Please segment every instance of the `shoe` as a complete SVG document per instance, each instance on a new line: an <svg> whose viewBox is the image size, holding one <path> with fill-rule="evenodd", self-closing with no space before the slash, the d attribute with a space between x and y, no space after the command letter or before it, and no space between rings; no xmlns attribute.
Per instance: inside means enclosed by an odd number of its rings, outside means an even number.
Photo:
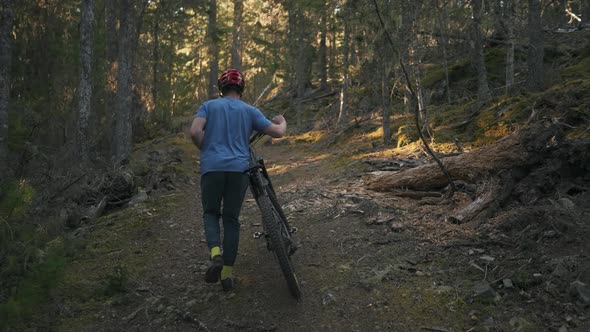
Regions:
<svg viewBox="0 0 590 332"><path fill-rule="evenodd" d="M236 278L230 277L231 278L223 279L221 280L221 284L224 292L235 290L237 287L237 282Z"/></svg>
<svg viewBox="0 0 590 332"><path fill-rule="evenodd" d="M221 255L217 255L212 259L212 263L211 264L208 268L205 275L205 282L208 283L215 283L220 280L220 277L221 271L223 267L223 258Z"/></svg>

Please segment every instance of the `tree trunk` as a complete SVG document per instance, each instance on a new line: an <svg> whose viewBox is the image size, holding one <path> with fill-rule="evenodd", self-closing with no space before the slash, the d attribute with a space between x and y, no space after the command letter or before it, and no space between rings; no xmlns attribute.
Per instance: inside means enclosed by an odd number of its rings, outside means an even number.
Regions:
<svg viewBox="0 0 590 332"><path fill-rule="evenodd" d="M473 0L472 4L473 14L473 27L474 63L477 71L478 89L478 101L483 101L491 97L487 79L487 72L485 64L485 57L483 45L483 34L481 28L481 19L483 11L482 0Z"/></svg>
<svg viewBox="0 0 590 332"><path fill-rule="evenodd" d="M319 55L320 77L320 89L328 89L327 76L327 56L326 45L327 23L327 5L325 1L322 1L322 9L320 27L320 38Z"/></svg>
<svg viewBox="0 0 590 332"><path fill-rule="evenodd" d="M298 130L302 130L302 101L304 96L307 77L307 53L306 20L303 10L299 8L299 4L296 4L296 13L295 15L297 23L297 50L296 64L295 68L297 95L296 111L297 125Z"/></svg>
<svg viewBox="0 0 590 332"><path fill-rule="evenodd" d="M581 7L582 16L581 19L582 19L581 24L584 25L590 24L590 0L582 0Z"/></svg>
<svg viewBox="0 0 590 332"><path fill-rule="evenodd" d="M340 96L340 105L338 118L337 123L339 127L343 125L346 121L347 117L348 87L349 83L349 77L350 55L349 56L350 44L349 40L350 38L350 12L351 0L346 0L344 18L344 33L343 48L344 64L342 86Z"/></svg>
<svg viewBox="0 0 590 332"><path fill-rule="evenodd" d="M400 61L405 64L409 75L409 79L413 81L415 76L415 50L413 46L413 38L415 31L414 27L416 19L418 15L418 9L419 4L410 0L405 0L401 2L401 12L404 13L401 17L401 25L399 33L400 35ZM408 86L404 91L405 98L404 101L407 108L407 113L412 114L416 106L415 101Z"/></svg>
<svg viewBox="0 0 590 332"><path fill-rule="evenodd" d="M154 116L159 115L158 122L163 123L165 122L165 112L158 107L158 71L160 59L159 52L159 34L160 30L159 26L160 16L159 14L160 10L160 4L156 4L155 16L154 20L153 33L154 37L152 55L153 60L152 75L152 92L153 112Z"/></svg>
<svg viewBox="0 0 590 332"><path fill-rule="evenodd" d="M117 0L105 0L105 38L106 42L105 53L105 71L106 75L105 94L105 101L103 111L103 115L105 118L103 132L112 132L114 129L115 120L117 116L116 111L116 95L118 59L117 60L118 50L118 36L117 23L118 19L117 8ZM100 135L107 152L110 146L112 151L113 146L112 135Z"/></svg>
<svg viewBox="0 0 590 332"><path fill-rule="evenodd" d="M338 78L336 72L336 67L337 45L337 36L338 32L336 27L334 15L330 15L331 20L330 21L330 37L329 59L328 57L329 62L328 67L329 77L330 81L335 82Z"/></svg>
<svg viewBox="0 0 590 332"><path fill-rule="evenodd" d="M544 70L543 66L544 48L542 25L540 13L541 13L541 0L529 0L528 33L529 37L528 58L527 62L528 68L527 86L530 90L539 91L543 89L544 85Z"/></svg>
<svg viewBox="0 0 590 332"><path fill-rule="evenodd" d="M506 84L505 91L506 95L510 95L514 81L514 61L515 41L514 28L515 6L513 0L508 0L505 2L506 10L506 20L505 18L506 28L507 49L506 56Z"/></svg>
<svg viewBox="0 0 590 332"><path fill-rule="evenodd" d="M89 152L89 134L88 136L89 118L91 113L92 95L92 72L94 28L94 0L81 0L81 7L80 32L80 77L78 93L79 102L78 119L78 140L77 144L78 150L78 157L83 161L87 161Z"/></svg>
<svg viewBox="0 0 590 332"><path fill-rule="evenodd" d="M232 37L231 62L231 67L238 70L241 70L241 51L242 29L243 4L243 0L234 0L234 17Z"/></svg>
<svg viewBox="0 0 590 332"><path fill-rule="evenodd" d="M1 176L0 183L8 177L9 172L8 165L8 145L7 147L9 122L8 121L8 114L10 102L10 84L11 78L10 74L11 70L12 50L12 34L14 18L14 0L0 0L0 172Z"/></svg>
<svg viewBox="0 0 590 332"><path fill-rule="evenodd" d="M560 18L559 22L559 26L563 28L567 28L568 26L568 15L566 14L567 4L567 0L559 0L559 4L558 9L559 11L558 16Z"/></svg>
<svg viewBox="0 0 590 332"><path fill-rule="evenodd" d="M448 54L447 48L448 46L448 36L447 38L448 30L448 8L444 3L442 8L439 7L438 0L437 2L437 9L442 10L443 11L441 15L438 15L437 20L438 29L440 33L437 39L440 46L441 46L443 58L443 65L445 76L445 86L447 101L447 103L451 103L450 81L449 77Z"/></svg>
<svg viewBox="0 0 590 332"><path fill-rule="evenodd" d="M389 81L389 71L384 70L382 74L382 84L381 84L383 116L382 124L383 132L383 141L385 146L388 146L391 142L391 135L392 137L390 122L390 106Z"/></svg>
<svg viewBox="0 0 590 332"><path fill-rule="evenodd" d="M133 5L129 2L132 0L120 0L120 23L117 82L116 100L116 111L114 128L113 155L113 160L115 165L125 164L128 160L131 152L132 142L132 64L131 60L133 55L132 50L134 34L133 13Z"/></svg>
<svg viewBox="0 0 590 332"><path fill-rule="evenodd" d="M214 99L218 97L218 89L217 84L219 67L218 69L219 53L217 23L217 17L216 0L209 0L209 15L207 33L207 38L209 42L209 74L208 97L210 99Z"/></svg>

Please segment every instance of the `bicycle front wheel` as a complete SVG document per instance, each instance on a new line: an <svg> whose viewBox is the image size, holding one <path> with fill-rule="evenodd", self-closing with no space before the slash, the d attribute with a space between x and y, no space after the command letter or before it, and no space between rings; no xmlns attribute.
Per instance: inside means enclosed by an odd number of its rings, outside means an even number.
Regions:
<svg viewBox="0 0 590 332"><path fill-rule="evenodd" d="M300 299L302 294L289 253L288 248L290 241L287 234L285 234L285 228L279 212L273 205L268 195L261 195L258 200L264 226L271 248L277 258L291 294L295 299Z"/></svg>

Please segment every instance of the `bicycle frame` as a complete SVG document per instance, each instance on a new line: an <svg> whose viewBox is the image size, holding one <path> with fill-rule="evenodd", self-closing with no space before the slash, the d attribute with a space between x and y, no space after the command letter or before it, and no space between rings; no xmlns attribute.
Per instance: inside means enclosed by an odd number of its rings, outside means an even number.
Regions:
<svg viewBox="0 0 590 332"><path fill-rule="evenodd" d="M250 166L246 172L248 174L250 181L250 185L251 191L256 201L258 202L259 197L263 195L272 195L271 200L277 202L276 193L262 157L257 157L253 145L265 134L261 133L257 133L250 138ZM291 226L284 212L279 205L276 210L287 229L288 234L290 235L294 233L298 230ZM266 192L265 188L267 186L270 192Z"/></svg>
<svg viewBox="0 0 590 332"><path fill-rule="evenodd" d="M257 133L250 140L250 147L249 168L245 171L249 177L251 191L261 212L264 232L256 232L253 237L258 238L264 236L269 251L273 251L278 261L290 291L293 297L300 299L302 293L290 258L297 249L297 245L293 242L292 235L298 230L294 227L290 227L289 223L279 203L270 178L265 165L263 158L257 157L253 146L264 134Z"/></svg>

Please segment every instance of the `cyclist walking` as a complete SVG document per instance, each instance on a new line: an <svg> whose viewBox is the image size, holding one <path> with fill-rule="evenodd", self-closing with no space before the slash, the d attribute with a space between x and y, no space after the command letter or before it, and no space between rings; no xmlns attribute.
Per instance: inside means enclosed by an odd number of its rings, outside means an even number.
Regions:
<svg viewBox="0 0 590 332"><path fill-rule="evenodd" d="M206 101L198 109L190 129L192 141L200 150L201 194L205 234L210 253L211 263L206 272L205 281L209 283L220 281L224 292L235 288L235 279L233 275L233 267L237 256L240 228L239 219L240 211L249 180L245 172L249 166L249 139L253 131L262 132L276 138L285 136L287 123L282 115L277 116L270 121L256 108L242 101L241 97L244 90L245 82L243 74L236 69L229 69L222 74L218 81L218 87L222 98ZM221 240L220 217L223 223L223 243Z"/></svg>

